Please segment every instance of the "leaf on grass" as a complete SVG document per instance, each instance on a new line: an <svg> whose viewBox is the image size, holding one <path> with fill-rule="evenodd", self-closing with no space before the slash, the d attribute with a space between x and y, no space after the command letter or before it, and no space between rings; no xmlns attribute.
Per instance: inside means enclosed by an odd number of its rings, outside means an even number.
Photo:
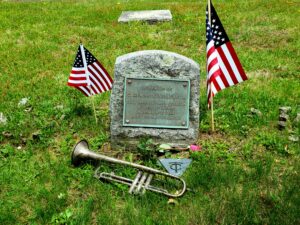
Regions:
<svg viewBox="0 0 300 225"><path fill-rule="evenodd" d="M167 144L161 144L160 146L159 144L159 149L162 150L169 150L173 148L169 145Z"/></svg>

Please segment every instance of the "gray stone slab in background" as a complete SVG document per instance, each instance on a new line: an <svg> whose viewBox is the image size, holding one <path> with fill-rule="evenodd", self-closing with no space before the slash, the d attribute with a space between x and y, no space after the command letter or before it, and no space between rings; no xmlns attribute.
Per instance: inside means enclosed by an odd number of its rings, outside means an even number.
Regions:
<svg viewBox="0 0 300 225"><path fill-rule="evenodd" d="M170 21L172 20L172 16L170 10L146 10L144 11L126 11L122 12L122 13L118 20L119 23L126 23L132 21L143 21L151 23L158 22Z"/></svg>

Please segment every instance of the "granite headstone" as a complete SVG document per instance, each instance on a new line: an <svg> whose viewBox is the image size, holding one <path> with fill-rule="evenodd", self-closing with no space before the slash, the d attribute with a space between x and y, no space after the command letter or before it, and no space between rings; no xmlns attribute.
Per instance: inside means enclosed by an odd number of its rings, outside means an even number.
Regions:
<svg viewBox="0 0 300 225"><path fill-rule="evenodd" d="M175 53L159 50L149 50L130 53L117 58L115 63L114 82L110 103L111 129L111 142L113 146L136 146L137 142L142 138L150 138L157 143L183 144L185 145L190 144L196 141L198 136L199 122L199 87L200 69L198 64L193 60L181 55Z"/></svg>

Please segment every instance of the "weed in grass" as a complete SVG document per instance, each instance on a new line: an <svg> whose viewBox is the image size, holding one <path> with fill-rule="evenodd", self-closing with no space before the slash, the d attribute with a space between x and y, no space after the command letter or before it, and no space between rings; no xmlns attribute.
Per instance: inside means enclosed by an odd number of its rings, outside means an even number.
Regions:
<svg viewBox="0 0 300 225"><path fill-rule="evenodd" d="M139 141L137 148L138 153L141 159L141 160L146 161L152 161L152 162L157 159L156 155L156 151L155 144L154 144L152 139L146 138L144 138Z"/></svg>

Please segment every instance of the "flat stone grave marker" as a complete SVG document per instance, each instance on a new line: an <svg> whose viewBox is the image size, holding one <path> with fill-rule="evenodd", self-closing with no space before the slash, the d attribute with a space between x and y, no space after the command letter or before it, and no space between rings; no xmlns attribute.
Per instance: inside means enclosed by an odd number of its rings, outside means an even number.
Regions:
<svg viewBox="0 0 300 225"><path fill-rule="evenodd" d="M175 53L159 50L148 50L131 53L118 57L115 64L114 83L110 101L111 131L111 140L112 146L135 146L141 138L150 138L157 143L181 144L188 145L193 143L197 140L199 125L199 82L200 72L199 65L191 59Z"/></svg>
<svg viewBox="0 0 300 225"><path fill-rule="evenodd" d="M143 21L151 23L160 22L170 21L172 20L172 16L170 10L147 10L143 11L123 11L118 20L119 23L127 23L131 21Z"/></svg>

